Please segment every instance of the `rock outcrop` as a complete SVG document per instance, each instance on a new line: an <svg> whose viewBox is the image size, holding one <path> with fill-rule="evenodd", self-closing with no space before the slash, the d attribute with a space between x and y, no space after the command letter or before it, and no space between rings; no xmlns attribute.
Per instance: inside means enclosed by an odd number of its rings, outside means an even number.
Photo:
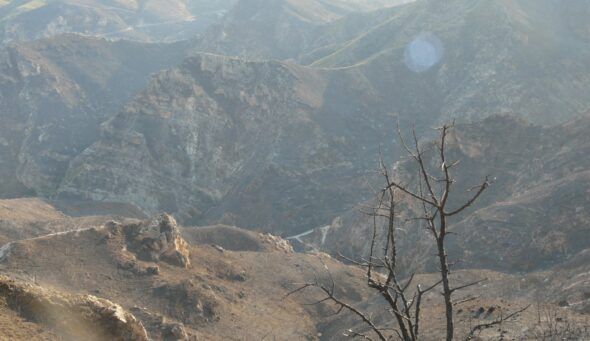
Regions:
<svg viewBox="0 0 590 341"><path fill-rule="evenodd" d="M190 266L190 254L188 244L180 235L180 231L174 218L167 214L163 214L153 219L136 224L124 225L123 230L127 240L128 250L135 253L140 260L152 262L164 261L173 265L186 268Z"/></svg>
<svg viewBox="0 0 590 341"><path fill-rule="evenodd" d="M10 308L18 312L22 317L54 328L56 333L63 336L67 339L86 340L147 341L148 337L142 323L120 306L108 300L99 298L89 295L79 295L65 294L45 289L38 286L17 281L4 276L0 276L0 299L5 300Z"/></svg>
<svg viewBox="0 0 590 341"><path fill-rule="evenodd" d="M269 233L262 234L262 232L259 236L263 244L267 245L268 249L276 251L281 251L287 253L293 253L294 251L292 245L287 240L280 237L281 236L276 236Z"/></svg>

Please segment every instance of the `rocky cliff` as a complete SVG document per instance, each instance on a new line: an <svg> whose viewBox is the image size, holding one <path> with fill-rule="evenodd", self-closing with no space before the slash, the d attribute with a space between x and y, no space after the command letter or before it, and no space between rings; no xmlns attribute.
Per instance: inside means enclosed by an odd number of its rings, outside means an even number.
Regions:
<svg viewBox="0 0 590 341"><path fill-rule="evenodd" d="M127 42L109 42L99 39L68 35L56 38L26 43L10 45L0 50L0 118L3 123L0 127L0 173L3 180L0 186L0 196L7 197L25 194L51 195L60 183L70 160L97 139L99 125L118 110L129 98L145 84L149 74L173 64L183 56L183 45L149 45Z"/></svg>
<svg viewBox="0 0 590 341"><path fill-rule="evenodd" d="M163 210L177 212L181 220L191 222L221 221L242 226L278 231L296 230L322 223L345 205L351 205L364 195L357 188L364 186L363 176L376 156L379 143L391 129L391 118L370 108L375 98L362 93L355 93L348 85L354 78L354 73L336 74L279 62L252 62L212 55L201 55L186 60L181 66L159 74L142 93L121 112L103 125L101 139L78 156L71 164L59 191L60 196L133 203L148 212ZM344 198L344 202L334 202L335 197Z"/></svg>

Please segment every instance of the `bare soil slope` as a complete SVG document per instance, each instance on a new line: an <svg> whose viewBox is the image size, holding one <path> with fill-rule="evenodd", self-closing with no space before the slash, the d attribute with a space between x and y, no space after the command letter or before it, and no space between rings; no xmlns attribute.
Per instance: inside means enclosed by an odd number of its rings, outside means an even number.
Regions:
<svg viewBox="0 0 590 341"><path fill-rule="evenodd" d="M365 328L357 318L344 312L334 317L335 307L326 302L318 305L311 304L323 298L321 292L310 290L287 296L291 291L316 277L323 281L329 281L328 269L336 283L336 292L339 297L375 316L384 325L390 323L380 301L366 287L361 269L343 264L324 254L294 254L282 239L225 226L201 228L179 228L171 216L163 215L147 221L128 220L124 223L103 220L103 224L80 224L75 230L11 242L0 248L0 271L8 277L0 277L0 286L12 290L0 290L0 331L15 340L72 338L72 324L59 325L35 309L36 316L21 308L26 302L15 291L32 293L33 297L53 297L48 301L63 300L66 312L75 311L79 305L66 302L94 302L100 298L121 306L122 315L129 313L139 321L149 337L155 340L205 339L210 340L340 340L344 332L352 327L360 331ZM460 307L458 315L458 332L463 335L475 324L490 321L535 302L535 296L528 295L542 278L528 277L525 281L519 276L479 270L457 272L453 279L458 285L486 277L488 281L464 293L465 297L478 294L478 298ZM587 321L569 308L544 303L540 310L530 309L516 319L508 321L500 328L485 329L480 335L483 340L497 340L500 334L509 339L529 338L544 332L548 323L555 323L557 318L581 329ZM437 340L444 322L442 316L439 296L435 293L425 298L424 340ZM25 199L19 215L14 208L11 217L16 221L43 219L69 219L40 200ZM548 285L554 289L560 282L558 273L548 273ZM435 281L433 274L415 277L415 283L429 284ZM27 216L26 206L45 209ZM539 323L536 319L539 311L550 317ZM585 277L581 274L569 282L583 282ZM109 332L120 333L125 330L112 327ZM5 208L20 201L4 202Z"/></svg>

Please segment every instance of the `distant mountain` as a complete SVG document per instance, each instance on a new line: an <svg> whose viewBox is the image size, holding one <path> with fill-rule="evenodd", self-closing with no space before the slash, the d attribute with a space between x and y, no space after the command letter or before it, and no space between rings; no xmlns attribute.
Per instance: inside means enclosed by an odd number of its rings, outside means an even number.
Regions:
<svg viewBox="0 0 590 341"><path fill-rule="evenodd" d="M461 118L480 119L486 117L488 108L494 108L498 112L511 112L525 117L534 122L545 124L563 121L588 110L590 104L583 99L588 97L588 62L590 55L590 47L587 36L579 35L589 29L582 19L590 9L588 2L524 1L471 1L453 0L444 2L420 1L398 8L391 17L323 56L311 63L318 67L348 67L359 64L366 76L379 86L392 89L391 96L399 99L416 97L418 92L429 93L438 104L438 110L444 119ZM421 99L418 103L428 103ZM414 82L419 79L420 86Z"/></svg>
<svg viewBox="0 0 590 341"><path fill-rule="evenodd" d="M462 161L453 176L458 180L455 192L457 199L449 205L456 206L470 194L466 191L488 174L495 182L471 210L452 222L453 235L449 236L449 258L461 261L458 266L466 268L484 268L510 272L527 272L545 270L564 262L572 262L590 249L590 214L590 162L585 154L590 144L590 138L587 132L590 127L590 115L562 125L544 128L526 123L508 116L496 116L474 124L458 126L451 140L449 158ZM341 253L354 258L368 255L369 245L366 236L372 233L372 220L357 209L335 220L331 225L297 239L334 254ZM434 269L426 259L434 252L431 239L419 226L408 223L400 227L401 255L405 255L404 265L407 271L414 269ZM408 184L413 177L412 162L403 162L398 167L401 176ZM412 211L406 211L403 217L413 217Z"/></svg>
<svg viewBox="0 0 590 341"><path fill-rule="evenodd" d="M405 128L415 124L420 137L432 134L430 127L455 118L461 123L507 112L537 124L552 124L570 119L590 109L590 47L573 32L585 29L584 22L573 20L565 27L566 19L578 15L565 10L578 4L574 2L557 6L552 2L452 1L443 3L423 1L370 13L351 15L324 25L324 30L333 27L353 29L346 21L350 20L368 23L368 18L382 18L381 23L348 42L345 46L306 67L290 62L248 62L245 57L231 58L204 54L187 60L183 65L155 77L146 90L115 118L104 124L102 139L75 159L58 191L59 195L85 199L130 202L150 213L165 210L176 212L183 222L204 223L222 222L249 228L257 228L293 235L316 227L329 225L333 218L352 208L369 195L366 178L376 163L380 143L389 157L396 160L400 155L395 139L395 126L397 119ZM252 6L237 12L246 19L234 18L233 23L250 24L253 17L262 24L276 25L269 13L283 13L295 19L291 2L276 1L274 7ZM246 35L269 32L255 26ZM248 42L255 51L274 51ZM547 30L546 25L560 26L562 31ZM335 41L347 35L330 33Z"/></svg>
<svg viewBox="0 0 590 341"><path fill-rule="evenodd" d="M205 52L256 59L285 59L294 58L301 54L315 38L316 31L326 25L350 14L394 6L409 1L399 0L385 0L379 1L357 0L239 0L236 4L219 23L213 25L202 35L195 40L195 49L200 52Z"/></svg>
<svg viewBox="0 0 590 341"><path fill-rule="evenodd" d="M430 127L456 117L462 123L507 111L536 123L549 124L572 118L590 108L589 46L583 34L589 26L577 16L586 8L583 2L555 3L551 1L476 1L454 0L443 3L425 0L366 13L347 14L354 10L343 1L325 2L273 1L265 5L254 0L242 0L223 21L249 37L275 32L267 28L290 23L311 23L316 39L334 42L335 51L313 50L317 60L306 67L292 61L249 61L243 57L232 58L202 53L152 78L146 88L131 100L131 94L142 89L147 74L174 65L187 53L183 44L165 46L101 42L93 54L83 54L87 47L72 51L58 48L61 38L33 44L48 44L44 51L63 51L54 56L80 68L72 69L56 62L40 70L40 79L61 80L60 86L31 82L29 88L42 94L27 97L26 92L8 96L3 112L15 122L5 145L4 170L12 180L4 183L4 193L22 193L28 190L50 197L123 202L135 205L146 213L173 211L184 223L224 223L291 235L326 225L368 197L367 178L376 163L380 143L392 161L401 155L395 142L395 124L398 119L403 127L415 124L419 135L429 136ZM40 113L50 110L54 104L34 103L53 93L47 89L58 89L56 114L38 116L65 121L59 126L29 119L28 112ZM243 45L257 51L273 53L272 40L261 40ZM47 134L26 126L23 122L33 122ZM4 88L17 92L13 79ZM119 51L97 58L105 50ZM133 54L123 46L135 46ZM65 76L52 76L55 69ZM17 72L14 66L4 74ZM76 122L85 122L81 131ZM128 78L137 83L124 84Z"/></svg>
<svg viewBox="0 0 590 341"><path fill-rule="evenodd" d="M143 87L151 73L170 66L182 59L184 55L183 44L165 45L150 45L128 42L108 42L104 39L86 38L74 35L67 35L28 43L11 44L0 50L0 153L0 174L3 180L0 185L0 197L18 196L27 193L47 196L53 193L61 181L70 159L81 152L96 140L100 123L116 112L137 91Z"/></svg>
<svg viewBox="0 0 590 341"><path fill-rule="evenodd" d="M188 59L178 67L158 74L142 92L117 115L102 125L101 139L73 160L58 191L57 196L133 203L150 214L162 210L176 213L182 221L196 223L219 221L240 226L288 233L327 222L346 205L353 205L364 196L365 177L377 154L379 143L389 137L391 117L384 111L378 112L379 104L369 93L355 91L349 85L359 86L355 73L330 73L281 62L252 62L212 55L200 55Z"/></svg>
<svg viewBox="0 0 590 341"><path fill-rule="evenodd" d="M221 18L228 9L234 4L235 0L149 0L145 1L125 0L93 1L51 0L12 0L0 2L0 42L21 41L49 37L65 33L76 33L107 38L122 38L145 41L172 41L191 38Z"/></svg>
<svg viewBox="0 0 590 341"><path fill-rule="evenodd" d="M75 33L112 39L128 39L149 42L168 42L195 38L217 24L239 26L238 20L245 23L250 20L258 21L259 19L245 17L241 14L236 17L235 13L256 11L261 8L270 15L262 20L274 20L279 18L277 10L287 12L282 19L295 18L309 23L330 21L350 12L365 11L397 5L412 0L331 0L279 1L275 0L261 2L230 0L110 0L106 1L86 0L82 1L66 0L7 0L0 3L0 44L10 42L31 40L50 37L65 33ZM229 12L237 4L236 8Z"/></svg>
<svg viewBox="0 0 590 341"><path fill-rule="evenodd" d="M481 332L481 340L538 339L543 327L539 317L588 334L586 319L575 312L590 313L590 157L590 3L586 0L266 0L80 1L58 0L0 0L0 198L19 198L0 201L0 331L9 338L115 339L124 334L136 339L277 339L342 340L344 330L366 331L352 314L331 315L333 304L308 304L324 298L316 291L287 295L303 282L336 279L336 294L384 324L391 321L364 281L365 270L333 260L341 254L353 259L367 256L372 220L358 211L381 185L375 171L380 156L408 184L417 176L397 140L396 123L404 131L414 126L420 141L429 142L441 122L457 121L448 143L449 159L460 160L452 207L470 195L470 188L488 174L494 183L474 206L451 222L448 253L454 265L453 287L488 277L487 281L468 288L456 316L457 335L463 337L473 323L488 322L533 303L521 316ZM418 271L408 288L437 281L432 240L414 219L399 227L398 269L405 274ZM436 289L424 297L424 339L438 339L444 320ZM398 221L414 217L417 207L401 200ZM310 253L294 253L292 245Z"/></svg>
<svg viewBox="0 0 590 341"><path fill-rule="evenodd" d="M423 116L436 115L446 120L453 118L481 119L492 113L515 113L541 124L563 122L590 109L589 74L590 45L586 15L590 10L590 5L585 1L520 0L516 1L454 0L441 2L424 0L365 13L353 13L343 16L303 17L293 10L288 1L274 1L275 7L266 6L251 0L247 10L238 11L242 16L228 14L222 24L212 27L197 44L197 50L260 59L269 58L290 59L319 68L355 68L390 104L391 110L420 120Z"/></svg>

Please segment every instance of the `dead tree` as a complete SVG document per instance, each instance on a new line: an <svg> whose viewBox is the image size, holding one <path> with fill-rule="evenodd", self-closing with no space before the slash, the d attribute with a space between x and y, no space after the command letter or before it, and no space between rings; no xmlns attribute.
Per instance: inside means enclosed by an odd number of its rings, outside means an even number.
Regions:
<svg viewBox="0 0 590 341"><path fill-rule="evenodd" d="M326 264L324 264L328 277L328 281L322 281L316 273L314 281L306 283L287 294L289 296L309 288L318 288L324 295L324 297L311 305L330 301L337 306L336 315L346 310L360 318L381 341L389 340L396 338L406 341L412 341L419 340L420 328L420 310L423 296L441 284L440 280L424 288L418 284L412 294L410 287L414 281L413 275L404 280L401 279L397 268L396 219L397 215L396 188L390 187L382 190L376 204L367 214L371 216L373 221L373 227L370 248L370 254L368 260L356 261L341 256L349 261L366 269L366 275L367 285L378 293L388 305L388 310L394 318L397 328L389 326L379 326L368 313L364 312L336 295L336 284ZM383 250L379 252L378 233L378 219L384 219L386 224L386 239L382 246ZM371 335L350 329L343 335L351 337L358 337L367 340L373 340ZM381 161L381 172L388 185L390 177L386 167Z"/></svg>
<svg viewBox="0 0 590 341"><path fill-rule="evenodd" d="M451 174L452 169L459 164L459 161L448 161L446 150L449 131L453 128L453 125L445 125L438 129L440 133L439 138L432 146L437 152L438 156L437 165L430 168L424 157L425 153L431 149L421 147L414 131L413 134L413 147L408 146L400 133L401 144L418 168L418 188L414 190L397 180L391 180L385 189L396 188L411 199L417 200L422 207L423 215L419 219L426 222L428 230L434 238L436 243L438 261L440 266L439 270L444 300L446 320L446 341L453 340L454 334L453 305L453 294L457 291L480 283L476 282L452 288L449 278L451 272L447 254L445 242L449 232L449 218L458 215L474 204L481 195L490 185L487 176L481 184L472 188L474 194L461 205L454 208L448 208L449 201L455 181ZM431 173L430 169L439 169L437 175Z"/></svg>
<svg viewBox="0 0 590 341"><path fill-rule="evenodd" d="M460 162L447 160L447 140L453 125L445 125L439 129L439 139L430 144L420 144L413 131L413 146L409 146L399 133L401 143L418 172L417 180L412 184L403 184L397 175L389 171L381 158L380 173L386 185L378 193L375 205L370 207L365 213L372 217L373 223L369 257L364 260L356 261L343 257L347 260L366 269L367 285L374 290L383 298L394 318L394 329L388 325L380 326L367 314L338 297L335 292L335 283L328 270L329 280L327 284L316 276L315 281L302 285L287 295L291 295L308 288L319 288L326 296L315 304L330 301L338 307L336 315L345 309L358 316L381 341L390 340L395 338L406 341L419 340L420 331L422 298L427 293L440 286L444 301L446 320L446 341L454 340L454 326L453 309L454 305L471 300L470 298L453 301L454 294L460 290L476 285L483 281L478 281L453 287L450 282L451 268L448 259L445 241L449 234L449 218L460 214L474 204L490 184L487 177L481 183L470 190L471 196L461 204L451 208L449 204L455 180L452 176L452 171ZM397 233L398 229L398 203L417 203L420 211L417 216L411 219L426 222L426 228L435 241L440 277L436 282L424 287L420 284L413 288L414 274L405 279L401 278L398 263ZM385 221L385 241L378 240L378 223L381 219ZM372 340L371 336L360 332L349 330L346 335ZM487 327L482 325L471 331L470 336ZM425 153L435 151L435 156L426 158ZM521 312L516 312L511 318Z"/></svg>

